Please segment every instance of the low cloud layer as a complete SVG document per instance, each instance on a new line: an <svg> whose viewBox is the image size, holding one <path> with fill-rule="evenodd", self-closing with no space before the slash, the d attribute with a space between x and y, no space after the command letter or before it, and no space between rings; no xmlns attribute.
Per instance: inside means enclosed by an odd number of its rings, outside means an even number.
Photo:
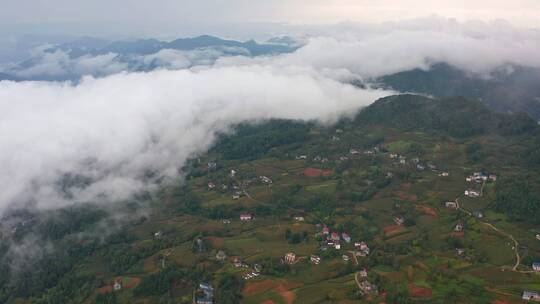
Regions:
<svg viewBox="0 0 540 304"><path fill-rule="evenodd" d="M360 108L391 92L358 89L321 76L313 70L296 68L285 69L259 65L189 70L120 74L99 79L87 78L79 84L36 82L0 82L0 147L0 162L3 166L0 176L0 183L4 186L0 196L0 212L11 205L19 206L30 203L42 208L60 207L78 201L95 201L108 202L125 199L134 193L153 185L154 179L148 179L147 172L158 173L158 177L176 177L178 167L189 157L205 151L213 142L217 132L222 132L235 123L273 118L332 121L343 115L350 115ZM63 196L58 181L71 174L89 183L87 187L70 189L70 197Z"/></svg>
<svg viewBox="0 0 540 304"><path fill-rule="evenodd" d="M112 53L71 57L63 51L41 52L34 64L17 71L28 76L69 74L103 76L99 78L85 77L77 84L58 82L0 82L0 161L3 165L0 182L4 186L0 196L0 213L8 207L29 204L44 208L59 207L79 201L111 202L128 198L134 193L152 186L159 177L177 177L178 169L186 159L207 150L214 141L217 133L226 131L235 123L273 118L284 118L330 122L343 115L349 115L378 98L393 93L381 90L359 89L345 83L352 80L366 80L415 68L428 69L432 63L446 62L468 72L484 75L507 65L540 66L540 32L513 29L506 24L466 23L437 19L428 19L412 22L371 26L346 25L341 28L318 29L302 36L305 46L292 53L272 56L249 57L231 50L202 49L186 52L166 49L150 55L134 55L128 58ZM60 182L87 185L69 188L67 197L61 191ZM151 73L134 71L157 69Z"/></svg>

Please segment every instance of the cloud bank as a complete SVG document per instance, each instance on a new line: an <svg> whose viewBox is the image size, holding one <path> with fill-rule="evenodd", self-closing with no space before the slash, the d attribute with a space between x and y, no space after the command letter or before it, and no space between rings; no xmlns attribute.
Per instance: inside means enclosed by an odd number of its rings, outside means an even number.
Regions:
<svg viewBox="0 0 540 304"><path fill-rule="evenodd" d="M33 75L48 73L54 75L70 74L102 76L102 78L84 77L76 84L65 82L0 82L0 161L3 165L0 182L4 187L0 195L0 213L10 206L35 205L41 208L54 208L81 201L110 202L126 199L138 191L150 189L160 177L178 177L178 169L186 159L207 150L213 143L217 133L227 131L231 125L245 121L257 121L273 118L283 118L332 122L392 92L370 89L359 89L345 83L360 79L367 82L378 77L415 68L428 69L432 63L445 62L471 73L486 75L506 64L540 67L540 32L513 29L506 24L458 23L450 20L428 19L420 21L372 26L347 25L342 28L329 28L304 36L305 45L293 53L270 56L249 57L242 54L230 56L231 50L201 49L188 52L165 49L153 54L127 57L112 53L71 57L64 52L42 52L38 61L18 72ZM156 69L150 73L135 71ZM66 184L73 185L64 194Z"/></svg>
<svg viewBox="0 0 540 304"><path fill-rule="evenodd" d="M0 153L0 162L3 166L0 176L0 183L4 186L0 196L0 212L13 205L20 206L30 203L40 208L54 208L80 201L92 201L109 202L126 199L136 192L152 186L158 177L177 177L177 169L188 158L207 150L219 132L225 131L233 124L245 121L255 121L272 118L281 118L306 120L317 119L323 122L330 122L350 113L391 92L376 90L361 90L322 76L310 69L292 68L285 69L259 65L205 68L197 70L161 71L146 73L123 73L99 79L85 78L79 84L40 82L0 82ZM73 175L84 182L85 187L73 187L68 190L69 196L63 195L59 181ZM153 178L148 177L149 171L155 174Z"/></svg>

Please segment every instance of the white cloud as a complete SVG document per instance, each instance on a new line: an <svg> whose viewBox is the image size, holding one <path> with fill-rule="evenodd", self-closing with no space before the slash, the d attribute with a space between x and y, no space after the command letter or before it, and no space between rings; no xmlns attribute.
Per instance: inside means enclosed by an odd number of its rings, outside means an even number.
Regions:
<svg viewBox="0 0 540 304"><path fill-rule="evenodd" d="M36 82L0 82L0 147L0 161L3 165L0 181L4 186L0 196L0 211L12 204L22 204L32 201L42 208L58 207L73 203L60 197L55 184L64 173L78 173L96 180L91 186L74 194L74 201L89 201L99 198L103 202L125 199L135 192L153 184L145 179L146 170L158 172L160 176L174 177L179 166L189 157L206 150L214 141L216 132L225 131L231 124L272 118L315 119L325 122L333 121L342 115L349 114L390 92L358 89L321 76L313 70L301 68L275 68L271 66L251 65L247 66L206 68L197 70L159 71L148 73L123 73L99 79L86 78L79 84Z"/></svg>

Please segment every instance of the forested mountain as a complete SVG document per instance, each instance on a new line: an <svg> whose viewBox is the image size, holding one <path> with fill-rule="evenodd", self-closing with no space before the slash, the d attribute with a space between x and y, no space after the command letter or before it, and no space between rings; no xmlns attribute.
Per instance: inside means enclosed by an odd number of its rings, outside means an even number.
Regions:
<svg viewBox="0 0 540 304"><path fill-rule="evenodd" d="M397 95L381 99L359 112L354 119L344 119L332 126L283 120L237 125L234 133L222 135L210 151L193 157L183 168L185 179L110 207L94 204L80 205L55 211L13 210L2 219L0 239L0 303L189 303L209 297L220 303L254 303L295 300L300 303L385 301L389 303L412 303L419 301L430 303L491 303L495 301L519 301L522 291L538 280L531 272L531 263L540 259L540 242L535 238L540 210L538 198L540 155L539 127L532 119L518 115L492 112L483 102L459 97L436 99L413 95Z"/></svg>

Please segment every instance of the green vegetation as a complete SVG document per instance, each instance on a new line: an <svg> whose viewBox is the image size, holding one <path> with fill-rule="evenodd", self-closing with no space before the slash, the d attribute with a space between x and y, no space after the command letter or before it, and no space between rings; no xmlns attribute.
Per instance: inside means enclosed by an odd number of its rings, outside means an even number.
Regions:
<svg viewBox="0 0 540 304"><path fill-rule="evenodd" d="M269 300L279 303L383 302L394 303L491 303L497 299L516 303L524 289L540 291L536 275L530 273L530 264L540 259L540 242L535 239L540 216L540 151L540 133L536 124L518 115L492 113L480 102L457 98L437 100L411 95L383 98L359 113L354 119L341 121L335 126L277 120L254 125L239 125L233 135L223 135L213 149L185 165L186 176L182 183L164 185L158 190L108 208L88 204L56 211L22 211L12 216L25 219L25 224L2 233L0 245L0 303L193 303L193 298L207 296L199 283L207 282L213 289L213 299L218 303L260 303ZM364 268L369 274L359 279L376 285L380 295L363 295L356 281ZM464 179L474 172L496 173L497 181L468 182ZM339 251L322 232L325 226L341 238ZM359 254L353 243L365 241L370 249L369 254ZM512 271L517 256L509 234L517 240L521 263ZM471 198L462 195L468 188L481 192L481 197ZM447 208L443 204L457 199L462 210ZM242 213L254 214L254 220L239 221ZM466 212L482 211L485 217L477 218ZM322 258L317 266L311 262L311 256ZM463 224L464 231L455 231L458 223ZM295 253L294 258L284 259L288 252ZM114 290L114 282L121 282L121 288ZM350 243L343 238L343 232L350 236Z"/></svg>

